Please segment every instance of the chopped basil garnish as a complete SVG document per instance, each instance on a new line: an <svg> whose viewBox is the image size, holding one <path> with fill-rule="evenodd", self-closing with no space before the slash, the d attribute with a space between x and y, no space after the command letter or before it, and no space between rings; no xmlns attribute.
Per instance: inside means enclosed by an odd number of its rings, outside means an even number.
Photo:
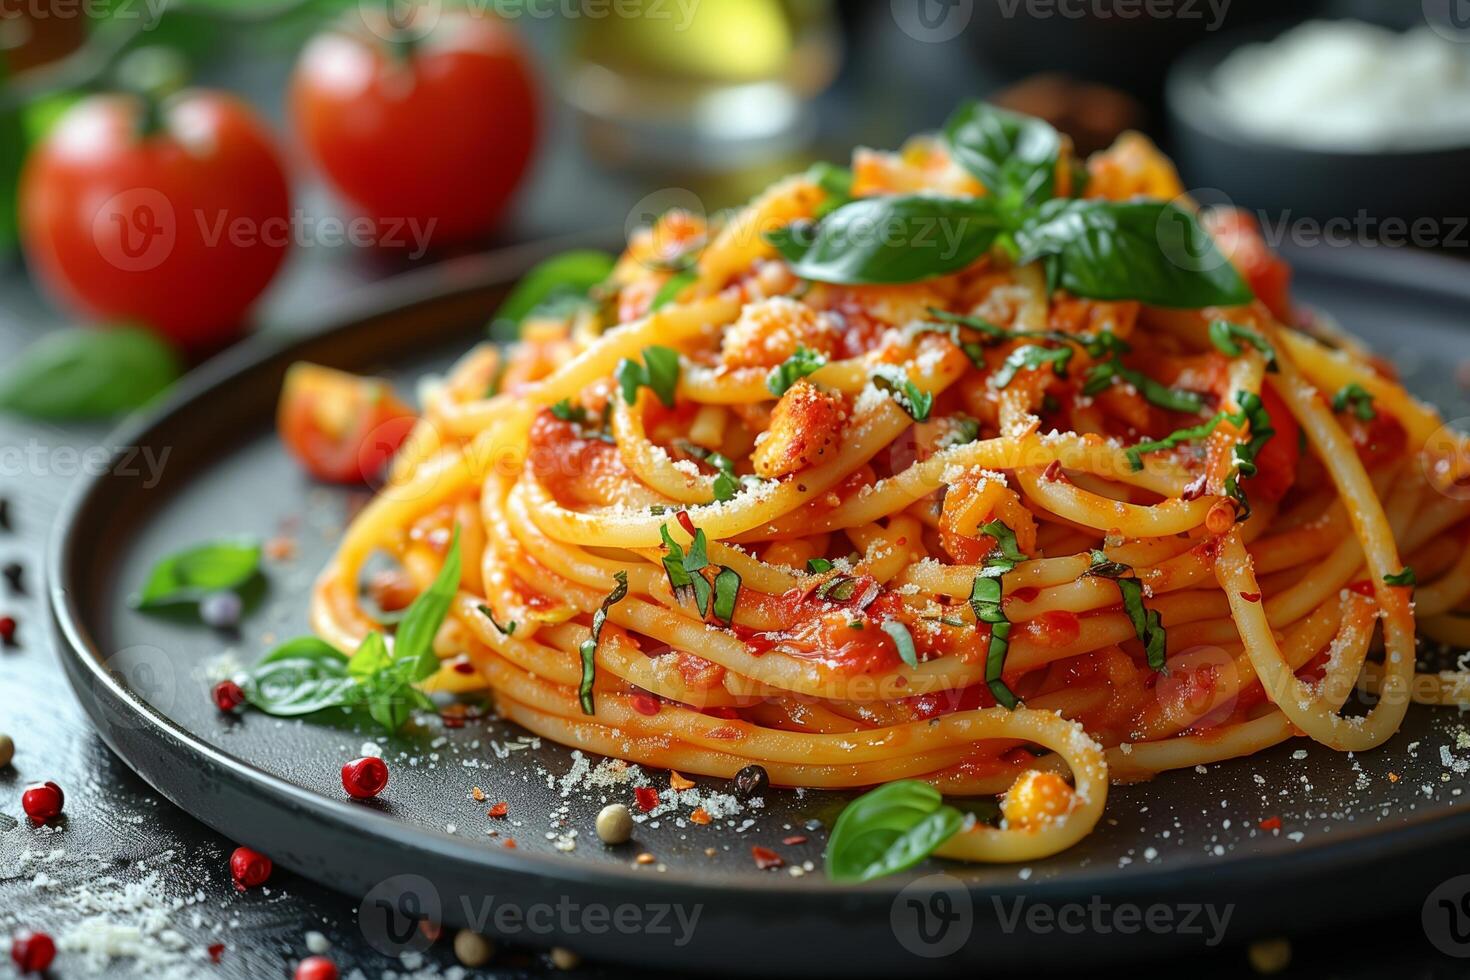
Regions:
<svg viewBox="0 0 1470 980"><path fill-rule="evenodd" d="M1072 347L1047 348L1035 345L1025 345L1012 351L990 379L994 388L1005 388L1012 382L1020 370L1037 370L1049 364L1058 378L1067 377L1067 367L1074 353Z"/></svg>
<svg viewBox="0 0 1470 980"><path fill-rule="evenodd" d="M479 604L478 608L481 613L486 616L498 632L503 636L509 637L513 635L517 628L517 622L513 620L509 620L506 624L502 625L495 617L493 609L487 604Z"/></svg>
<svg viewBox="0 0 1470 980"><path fill-rule="evenodd" d="M1109 559L1099 550L1091 553L1091 566L1083 575L1113 579L1118 586L1126 613L1140 642L1144 645L1148 663L1153 670L1162 672L1166 670L1166 631L1158 611L1146 607L1143 598L1143 586L1132 567Z"/></svg>
<svg viewBox="0 0 1470 980"><path fill-rule="evenodd" d="M1211 343L1220 351L1230 357L1239 357L1243 351L1240 342L1244 342L1253 347L1265 356L1269 371L1278 370L1275 350L1265 339L1253 330L1226 320L1215 320L1209 325L1208 332Z"/></svg>
<svg viewBox="0 0 1470 980"><path fill-rule="evenodd" d="M670 348L655 345L643 349L643 364L628 358L621 359L615 369L615 375L625 402L629 405L636 404L639 387L649 387L666 407L673 408L675 404L675 395L680 374L679 354Z"/></svg>
<svg viewBox="0 0 1470 980"><path fill-rule="evenodd" d="M187 605L195 605L211 592L238 591L257 577L260 568L261 548L257 541L241 539L208 542L165 557L154 565L139 594L132 599L132 606L142 612Z"/></svg>
<svg viewBox="0 0 1470 980"><path fill-rule="evenodd" d="M654 295L649 308L650 312L656 311L675 299L680 292L686 287L698 279L698 272L692 268L688 268L673 274L659 289Z"/></svg>
<svg viewBox="0 0 1470 980"><path fill-rule="evenodd" d="M965 819L959 810L944 804L941 794L930 784L916 780L900 780L883 785L849 803L835 822L825 853L825 868L830 879L841 882L862 882L903 871L923 860L961 829Z"/></svg>
<svg viewBox="0 0 1470 980"><path fill-rule="evenodd" d="M892 639L902 662L911 667L918 667L917 653L913 637L907 626L899 620L891 618L886 618L880 624L881 629Z"/></svg>
<svg viewBox="0 0 1470 980"><path fill-rule="evenodd" d="M1383 577L1386 584L1393 586L1415 586L1417 581L1414 569L1409 566L1405 566L1400 572L1388 574Z"/></svg>
<svg viewBox="0 0 1470 980"><path fill-rule="evenodd" d="M714 617L728 626L732 622L742 583L740 575L730 567L721 567L714 580L714 591L712 609Z"/></svg>
<svg viewBox="0 0 1470 980"><path fill-rule="evenodd" d="M859 581L852 576L842 575L837 575L822 583L815 591L815 595L821 599L834 602L846 602L853 598Z"/></svg>
<svg viewBox="0 0 1470 980"><path fill-rule="evenodd" d="M993 577L1009 572L1018 564L1027 560L1027 556L1020 551L1016 536L1011 528L996 518L981 525L979 531L995 540L996 546L986 558L986 571Z"/></svg>
<svg viewBox="0 0 1470 980"><path fill-rule="evenodd" d="M836 209L815 224L801 221L767 233L765 237L788 262L793 272L803 279L845 285L910 283L943 275L966 268L989 250L1002 226L992 198L952 198L929 195L900 195L859 199Z"/></svg>
<svg viewBox="0 0 1470 980"><path fill-rule="evenodd" d="M978 420L964 415L949 416L950 429L937 444L937 448L941 450L974 442L979 437L980 429L980 424Z"/></svg>
<svg viewBox="0 0 1470 980"><path fill-rule="evenodd" d="M1162 439L1143 441L1125 449L1125 454L1132 469L1138 471L1143 469L1142 455L1174 448L1182 444L1206 438L1212 434L1226 417L1225 413L1221 412L1205 422L1195 426L1178 429L1170 433Z"/></svg>
<svg viewBox="0 0 1470 980"><path fill-rule="evenodd" d="M461 571L458 528L433 584L415 599L400 621L391 650L381 633L370 632L350 658L315 637L304 637L286 642L247 671L240 683L249 704L273 716L299 716L330 708L363 709L390 733L399 729L415 709L434 711L433 702L415 686L439 670L439 662L433 651L433 641L459 588Z"/></svg>
<svg viewBox="0 0 1470 980"><path fill-rule="evenodd" d="M1378 416L1373 404L1373 395L1356 382L1351 382L1336 392L1331 403L1334 412L1342 412L1350 409L1353 415L1361 421L1371 421Z"/></svg>
<svg viewBox="0 0 1470 980"><path fill-rule="evenodd" d="M991 630L986 659L986 682L997 702L1013 710L1019 702L1002 678L1012 625L1004 612L1002 576L1027 558L1020 550L1013 530L997 518L981 525L978 531L993 538L996 543L980 572L973 581L969 603L978 623L990 624Z"/></svg>
<svg viewBox="0 0 1470 980"><path fill-rule="evenodd" d="M783 362L772 369L767 376L767 389L775 396L779 398L799 380L813 374L827 363L825 356L799 345L795 352Z"/></svg>
<svg viewBox="0 0 1470 980"><path fill-rule="evenodd" d="M812 558L807 560L807 568L808 572L815 574L823 573L831 570L834 566L830 560L823 558Z"/></svg>
<svg viewBox="0 0 1470 980"><path fill-rule="evenodd" d="M901 367L891 364L881 364L874 368L871 381L878 390L890 393L897 404L916 422L922 422L928 419L933 403L933 394L923 390L913 383Z"/></svg>
<svg viewBox="0 0 1470 980"><path fill-rule="evenodd" d="M598 642L607 618L607 610L627 596L629 590L627 572L621 570L614 572L615 587L604 599L593 615L590 636L579 645L581 664L581 675L579 687L579 700L582 712L588 715L595 714L593 687L595 679L595 655Z"/></svg>
<svg viewBox="0 0 1470 980"><path fill-rule="evenodd" d="M1205 408L1204 396L1192 391L1168 387L1139 372L1127 368L1118 357L1114 357L1097 363L1089 369L1082 388L1083 394L1091 396L1100 393L1110 386L1115 379L1121 379L1132 385L1146 401L1163 408L1187 414L1198 413Z"/></svg>
<svg viewBox="0 0 1470 980"><path fill-rule="evenodd" d="M577 423L585 423L589 417L586 409L579 405L574 407L569 399L563 399L551 405L550 410L553 416L562 421Z"/></svg>

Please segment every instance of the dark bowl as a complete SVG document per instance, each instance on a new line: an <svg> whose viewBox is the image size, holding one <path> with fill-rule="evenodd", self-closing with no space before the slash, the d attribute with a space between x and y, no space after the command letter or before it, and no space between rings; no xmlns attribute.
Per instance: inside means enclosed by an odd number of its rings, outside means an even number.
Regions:
<svg viewBox="0 0 1470 980"><path fill-rule="evenodd" d="M1321 228L1321 233L1350 237L1353 241L1403 239L1397 244L1442 245L1453 230L1453 216L1467 211L1462 177L1470 168L1470 146L1421 150L1351 152L1307 148L1270 142L1242 131L1230 119L1212 82L1213 70L1240 45L1274 39L1291 25L1280 25L1233 33L1191 49L1171 70L1165 86L1175 159L1186 184L1204 204L1229 200L1240 206L1289 219L1339 220ZM1315 226L1303 226L1302 234L1315 233Z"/></svg>

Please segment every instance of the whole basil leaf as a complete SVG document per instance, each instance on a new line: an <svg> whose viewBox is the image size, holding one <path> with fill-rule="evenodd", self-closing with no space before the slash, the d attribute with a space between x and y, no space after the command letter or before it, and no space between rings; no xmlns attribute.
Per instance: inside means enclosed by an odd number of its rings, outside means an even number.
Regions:
<svg viewBox="0 0 1470 980"><path fill-rule="evenodd" d="M963 105L952 114L945 124L944 134L953 158L984 185L990 193L1012 209L1037 203L1052 198L1055 188L1055 174L1061 146L1060 135L1051 125L1040 119L1007 111L982 102L972 101Z"/></svg>
<svg viewBox="0 0 1470 980"><path fill-rule="evenodd" d="M522 321L539 308L567 310L586 300L588 293L610 275L616 262L613 256L597 250L572 250L547 259L533 267L520 281L496 311L489 328L493 339L509 341L517 339Z"/></svg>
<svg viewBox="0 0 1470 980"><path fill-rule="evenodd" d="M411 662L415 665L411 671L413 681L423 680L438 670L439 663L433 649L433 640L444 620L459 588L461 577L461 563L458 527L456 529L442 567L430 587L416 598L406 612L396 631L392 659L396 662Z"/></svg>
<svg viewBox="0 0 1470 980"><path fill-rule="evenodd" d="M392 662L386 642L380 632L372 631L364 638L358 648L348 660L347 665L349 675L358 679L372 676L383 670Z"/></svg>
<svg viewBox="0 0 1470 980"><path fill-rule="evenodd" d="M274 716L292 717L309 714L328 708L348 706L355 703L357 682L347 674L347 661L339 653L337 659L326 657L284 657L263 661L248 672L241 685L247 701L253 706Z"/></svg>
<svg viewBox="0 0 1470 980"><path fill-rule="evenodd" d="M1019 264L1045 259L1052 286L1059 286L1082 298L1105 300L1134 300L1159 307L1192 308L1241 305L1252 301L1254 295L1194 216L1171 203L1057 199L1042 204L1015 233Z"/></svg>
<svg viewBox="0 0 1470 980"><path fill-rule="evenodd" d="M825 855L826 872L834 881L861 882L905 870L923 860L961 828L965 818L957 809L943 804L942 795L931 784L916 780L901 780L886 784L860 797L845 808L833 828Z"/></svg>
<svg viewBox="0 0 1470 980"><path fill-rule="evenodd" d="M0 379L0 408L35 418L62 420L104 418L144 406L169 387L181 374L181 362L172 348L155 334L135 326L98 330L68 329L50 333L24 350Z"/></svg>
<svg viewBox="0 0 1470 980"><path fill-rule="evenodd" d="M141 611L197 602L209 593L235 589L243 585L258 573L262 548L258 542L247 540L221 540L199 545L163 558L152 569L141 591L133 600L133 606Z"/></svg>
<svg viewBox="0 0 1470 980"><path fill-rule="evenodd" d="M989 249L1002 229L995 202L987 198L970 199L920 195L865 198L839 207L815 225L791 225L766 235L800 278L836 284L894 284L915 282L954 272L971 264Z"/></svg>
<svg viewBox="0 0 1470 980"><path fill-rule="evenodd" d="M649 306L649 312L656 311L674 300L683 289L697 280L698 274L695 269L690 268L673 274L659 289L655 294Z"/></svg>
<svg viewBox="0 0 1470 980"><path fill-rule="evenodd" d="M303 636L286 641L255 664L256 668L281 660L317 660L334 661L345 667L348 663L349 658L326 642L315 636Z"/></svg>

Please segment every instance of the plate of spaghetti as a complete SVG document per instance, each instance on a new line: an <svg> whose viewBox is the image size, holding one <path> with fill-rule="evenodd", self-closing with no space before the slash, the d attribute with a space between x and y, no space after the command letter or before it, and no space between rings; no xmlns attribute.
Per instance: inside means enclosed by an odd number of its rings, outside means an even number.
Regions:
<svg viewBox="0 0 1470 980"><path fill-rule="evenodd" d="M1344 910L1343 883L1374 868L1397 901L1421 901L1441 873L1412 853L1466 839L1455 805L1469 764L1457 707L1470 703L1470 674L1455 659L1470 646L1470 446L1426 399L1457 407L1449 363L1466 297L1437 264L1304 255L1295 273L1244 212L1195 206L1169 161L1136 133L1084 160L1046 123L973 102L957 109L941 132L783 179L742 208L712 216L670 210L609 256L583 247L541 262L495 260L475 288L435 286L292 347L214 368L121 444L178 441L200 457L102 534L104 500L140 492L109 473L80 490L57 548L59 619L81 657L67 666L113 748L206 821L280 851L279 861L359 894L398 871L421 870L439 894L527 890L557 879L578 896L642 895L711 905L698 956L744 948L743 928L773 929L782 965L800 933L803 961L870 972L929 962L897 913L902 894L963 896L967 939L945 953L974 963L1023 962L1026 937L1005 928L999 896L1056 903L1104 893L1166 903L1243 901L1235 937L1259 935L1308 894L1319 907L1302 925ZM227 661L199 666L207 638L190 618L148 612L240 586L246 570L270 584ZM377 809L349 802L301 760L335 758L366 737L395 774ZM279 436L237 434L211 453L190 409L226 397L263 423L279 390ZM125 683L140 656L233 691L232 701L141 693ZM1329 316L1334 309L1361 329L1367 311L1407 311L1367 333L1398 342L1404 376ZM809 908L818 893L883 936L859 952ZM178 550L206 528L277 537L246 569L241 545ZM219 777L201 797L155 756L158 745ZM598 842L598 810L623 804L635 845ZM1294 862L1304 885L1262 899L1259 876ZM1042 957L1094 954L1108 939L1094 929ZM583 939L611 957L649 957L627 938ZM497 310L490 339L465 344L466 325ZM83 569L81 544L100 532L102 559ZM416 408L392 393L425 372ZM657 955L686 966L694 954L669 944ZM371 498L323 484L371 481Z"/></svg>

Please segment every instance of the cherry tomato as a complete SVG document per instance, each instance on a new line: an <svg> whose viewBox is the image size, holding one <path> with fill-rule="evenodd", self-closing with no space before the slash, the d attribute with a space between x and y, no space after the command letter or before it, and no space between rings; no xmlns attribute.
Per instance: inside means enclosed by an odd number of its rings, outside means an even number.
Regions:
<svg viewBox="0 0 1470 980"><path fill-rule="evenodd" d="M1231 260L1252 290L1279 321L1293 323L1290 293L1291 268L1287 263L1272 251L1265 241L1258 224L1249 212L1234 208L1217 208L1206 212L1205 223L1224 255Z"/></svg>
<svg viewBox="0 0 1470 980"><path fill-rule="evenodd" d="M316 37L305 47L292 80L290 103L298 138L337 190L376 222L380 246L417 245L425 237L437 243L473 237L493 227L527 168L537 136L537 100L530 62L512 28L487 13L444 12L430 34L412 43L385 40L372 33L328 32ZM393 32L384 25L381 34L392 38Z"/></svg>
<svg viewBox="0 0 1470 980"><path fill-rule="evenodd" d="M327 482L358 484L377 479L410 432L416 419L412 411L395 397L387 381L361 377L307 363L297 363L288 372L278 410L278 432L288 448L314 477Z"/></svg>
<svg viewBox="0 0 1470 980"><path fill-rule="evenodd" d="M20 188L22 239L30 265L62 302L80 313L94 318L141 322L196 352L218 346L239 334L243 314L273 278L291 241L289 189L280 157L266 129L245 105L225 93L198 90L182 92L162 104L157 129L146 133L144 100L134 95L103 94L84 99L67 111L27 161Z"/></svg>

